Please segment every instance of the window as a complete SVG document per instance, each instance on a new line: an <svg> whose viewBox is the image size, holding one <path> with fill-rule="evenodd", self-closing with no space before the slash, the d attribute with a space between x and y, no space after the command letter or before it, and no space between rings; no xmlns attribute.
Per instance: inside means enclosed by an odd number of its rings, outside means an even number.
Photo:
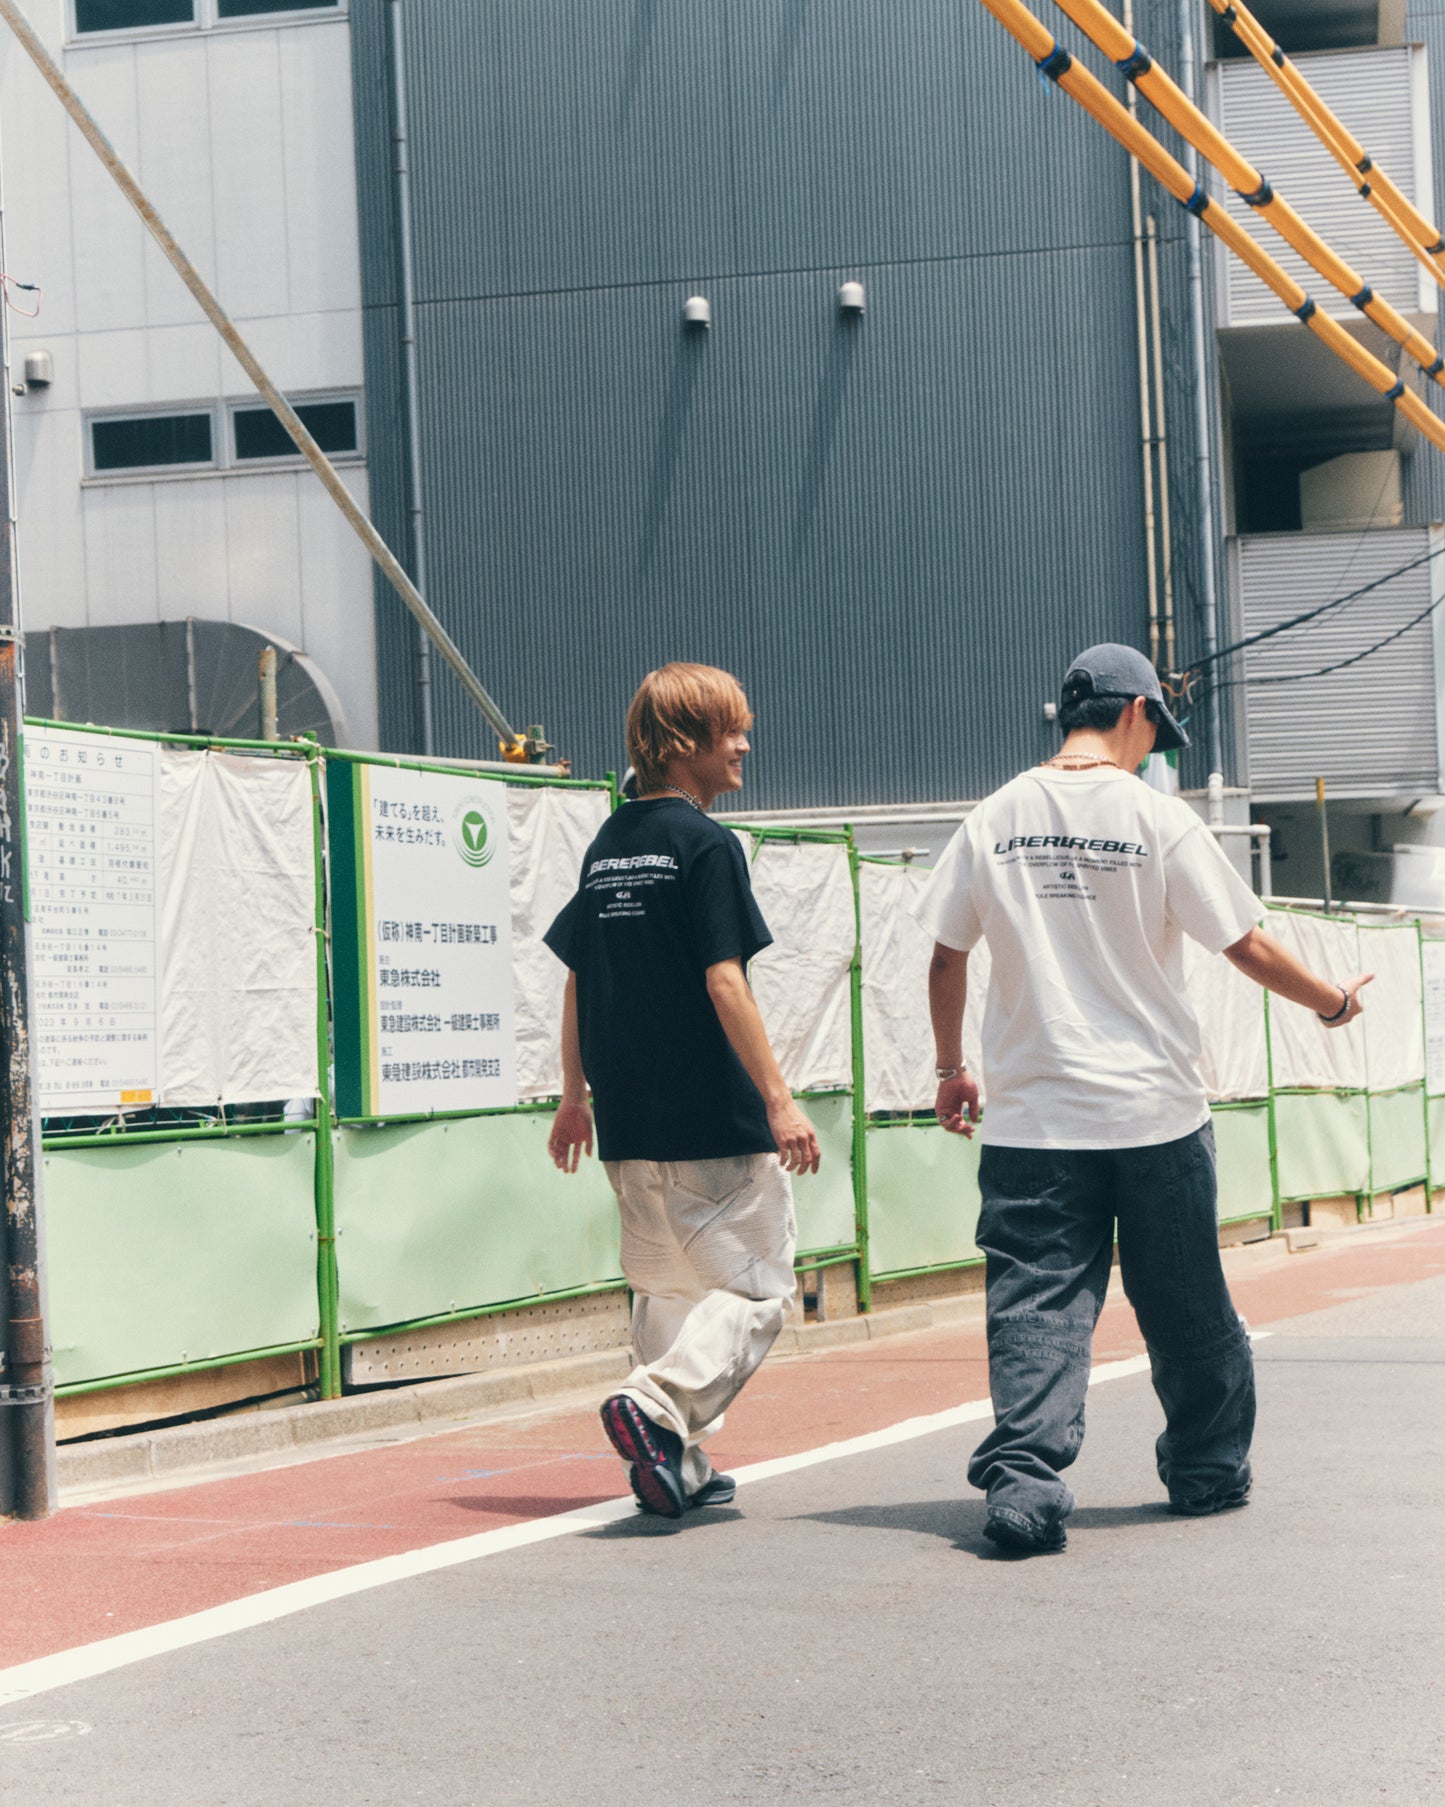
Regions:
<svg viewBox="0 0 1445 1807"><path fill-rule="evenodd" d="M132 31L171 26L208 28L234 20L263 20L268 16L302 13L322 14L340 10L345 0L74 0L75 35Z"/></svg>
<svg viewBox="0 0 1445 1807"><path fill-rule="evenodd" d="M269 407L234 407L232 414L235 459L240 462L301 456L280 420ZM329 455L355 453L358 449L356 402L352 399L296 403L296 412L323 451Z"/></svg>
<svg viewBox="0 0 1445 1807"><path fill-rule="evenodd" d="M259 471L278 465L304 467L304 458L270 407L253 398L148 412L108 413L89 417L85 424L89 479L184 476L198 472ZM355 461L361 454L359 397L354 393L292 397L296 411L324 453L335 459Z"/></svg>
<svg viewBox="0 0 1445 1807"><path fill-rule="evenodd" d="M91 424L91 468L96 473L211 464L213 460L213 421L210 412L94 419Z"/></svg>
<svg viewBox="0 0 1445 1807"><path fill-rule="evenodd" d="M303 11L317 11L336 7L340 0L216 0L217 18L223 20L264 14Z"/></svg>
<svg viewBox="0 0 1445 1807"><path fill-rule="evenodd" d="M194 16L194 0L75 0L75 21L78 34L177 24L192 24Z"/></svg>

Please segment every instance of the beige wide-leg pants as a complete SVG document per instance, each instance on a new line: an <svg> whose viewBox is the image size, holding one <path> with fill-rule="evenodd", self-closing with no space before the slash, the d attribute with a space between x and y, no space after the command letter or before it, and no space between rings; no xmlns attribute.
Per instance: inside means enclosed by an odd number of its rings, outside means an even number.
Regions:
<svg viewBox="0 0 1445 1807"><path fill-rule="evenodd" d="M724 1411L762 1361L780 1331L795 1288L793 1265L796 1235L790 1180L775 1153L686 1162L623 1161L604 1164L620 1205L622 1270L634 1294L632 1333L636 1366L621 1389L652 1419L684 1439L683 1482L689 1493L704 1484L713 1470L700 1445L722 1426Z"/></svg>

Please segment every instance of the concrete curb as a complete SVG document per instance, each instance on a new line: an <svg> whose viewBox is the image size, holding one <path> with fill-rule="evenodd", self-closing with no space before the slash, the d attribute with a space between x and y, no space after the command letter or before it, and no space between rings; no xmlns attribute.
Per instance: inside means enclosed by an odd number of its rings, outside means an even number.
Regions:
<svg viewBox="0 0 1445 1807"><path fill-rule="evenodd" d="M478 1420L533 1403L541 1405L623 1380L631 1366L629 1354L620 1349L428 1381L326 1401L242 1413L152 1431L61 1446L56 1453L59 1489L71 1493L173 1479L271 1455L295 1457L297 1452L393 1429L403 1430ZM775 1358L817 1355L902 1335L984 1320L985 1300L981 1290L880 1309L868 1315L818 1323L787 1323L774 1346ZM1336 1247L1363 1236L1384 1241L1439 1220L1413 1217L1342 1229L1288 1231L1222 1251L1226 1268L1287 1260L1294 1254ZM1116 1270L1110 1292L1119 1290Z"/></svg>

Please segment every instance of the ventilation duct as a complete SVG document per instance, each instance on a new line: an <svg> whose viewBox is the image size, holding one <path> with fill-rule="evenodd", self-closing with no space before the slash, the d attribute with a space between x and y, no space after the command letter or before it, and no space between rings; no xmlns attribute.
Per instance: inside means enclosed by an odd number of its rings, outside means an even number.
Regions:
<svg viewBox="0 0 1445 1807"><path fill-rule="evenodd" d="M305 731L329 746L345 745L346 727L335 691L313 660L280 636L226 621L192 618L181 621L31 631L26 637L26 711L31 716L123 728L247 739L260 738L258 656L268 644L277 650L277 726L282 739Z"/></svg>

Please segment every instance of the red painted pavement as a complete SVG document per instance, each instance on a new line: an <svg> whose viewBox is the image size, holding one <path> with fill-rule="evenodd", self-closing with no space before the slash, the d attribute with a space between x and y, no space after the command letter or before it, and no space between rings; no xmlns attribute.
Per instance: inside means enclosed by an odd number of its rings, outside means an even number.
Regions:
<svg viewBox="0 0 1445 1807"><path fill-rule="evenodd" d="M0 1667L163 1621L305 1577L617 1496L625 1490L620 1469L591 1411L560 1414L521 1424L492 1424L265 1472L68 1509L43 1524L0 1524ZM713 1453L720 1466L732 1466L811 1448L988 1395L983 1329L976 1325L923 1332L765 1366L735 1407ZM1395 1239L1308 1253L1231 1279L1235 1302L1253 1327L1445 1272L1444 1220ZM1095 1357L1101 1362L1141 1352L1131 1309L1121 1301L1107 1305L1095 1338Z"/></svg>

